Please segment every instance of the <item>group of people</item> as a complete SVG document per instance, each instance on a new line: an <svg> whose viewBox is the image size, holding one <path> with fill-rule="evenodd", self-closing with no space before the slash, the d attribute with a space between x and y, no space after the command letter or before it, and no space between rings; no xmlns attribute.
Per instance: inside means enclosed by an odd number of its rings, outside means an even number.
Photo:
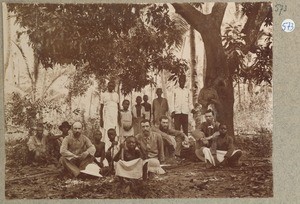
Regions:
<svg viewBox="0 0 300 204"><path fill-rule="evenodd" d="M114 128L121 135L126 137L136 135L140 132L141 128L140 122L144 119L149 120L154 126L158 127L160 124L160 120L161 116L170 116L174 121L174 128L179 131L182 129L184 134L188 136L188 126L189 122L188 117L190 113L194 113L195 111L192 104L191 97L189 89L185 87L186 79L185 75L181 76L179 79L179 87L174 90L173 99L174 103L171 110L167 99L161 96L163 93L162 88L157 88L156 91L157 98L153 100L152 104L148 102L148 95L141 96L137 96L135 101L136 103L130 108L130 101L126 99L122 102L122 108L120 108L119 95L114 91L115 87L114 82L110 81L108 84L106 92L102 93L100 104L100 124L103 129L104 135L104 142L109 144L109 139L106 133L108 129Z"/></svg>
<svg viewBox="0 0 300 204"><path fill-rule="evenodd" d="M56 154L51 154L52 150L56 151L59 146L59 162L64 169L64 172L76 177L82 173L91 164L95 164L100 168L98 173L109 174L115 173L118 175L124 175L124 177L134 178L147 177L152 174L163 174L166 172L159 166L164 160L164 147L162 138L159 133L151 131L151 124L149 120L143 119L141 122L141 132L135 136L129 136L125 138L123 142L119 142L115 129L109 129L107 133L111 144L107 151L105 149L106 144L101 141L102 135L101 131L95 131L91 139L82 133L83 130L81 122L75 122L71 125L65 121L58 128L63 132L60 135L44 134L43 124L37 124L36 134L30 137L28 143L30 161L35 162L52 162L51 157L53 160ZM141 167L139 170L132 167ZM131 162L130 165L125 162Z"/></svg>
<svg viewBox="0 0 300 204"><path fill-rule="evenodd" d="M53 153L65 170L76 177L92 164L96 164L99 168L99 172L104 176L108 172L122 177L133 178L146 178L151 175L156 174L164 174L165 172L161 167L162 163L167 162L173 159L180 161L182 149L191 142L188 137L188 115L195 112L190 102L189 90L185 87L186 77L179 77L179 87L174 90L174 108L170 118L167 114L169 107L167 99L162 97L162 88L156 90L157 98L153 100L152 106L148 101L148 95L143 95L144 103L140 95L136 99L136 103L129 111L130 101L125 99L122 103L122 109L119 109L119 98L118 94L114 92L115 85L112 81L108 83L108 91L103 93L101 97L100 116L100 125L104 134L99 130L93 131L93 136L88 137L82 134L82 123L76 122L71 125L65 121L59 127L63 134L55 136L53 134L43 135L43 124L38 124L36 134L30 137L28 143L30 159L38 161L49 160L50 156L47 147L52 146ZM242 154L241 150L236 150L233 143L233 138L227 134L227 126L216 121L213 110L209 109L205 111L205 122L201 123L200 129L193 130L191 134L195 141L195 154L199 160L205 162L213 167L220 166L236 166ZM173 118L175 129L169 127ZM93 142L89 139L92 138Z"/></svg>

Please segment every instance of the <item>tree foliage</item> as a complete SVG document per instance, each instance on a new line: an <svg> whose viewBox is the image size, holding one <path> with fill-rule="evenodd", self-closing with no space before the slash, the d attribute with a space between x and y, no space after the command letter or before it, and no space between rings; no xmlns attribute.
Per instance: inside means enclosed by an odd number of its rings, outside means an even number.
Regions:
<svg viewBox="0 0 300 204"><path fill-rule="evenodd" d="M272 75L272 49L273 45L272 40L272 34L262 31L258 40L262 40L262 44L257 42L252 48L250 53L244 54L242 50L246 43L245 40L245 34L241 32L242 28L240 24L236 25L232 24L227 24L224 33L222 37L224 48L228 59L232 58L236 54L238 57L238 68L234 70L233 76L232 76L235 81L242 79L244 82L251 81L258 85L265 81L271 85ZM254 62L249 66L244 62L248 60L253 60ZM252 56L251 53L255 55L255 57Z"/></svg>
<svg viewBox="0 0 300 204"><path fill-rule="evenodd" d="M51 67L55 64L73 63L78 69L87 63L88 65L82 72L82 76L95 75L97 79L110 78L118 78L122 84L122 91L125 95L133 90L139 90L148 84L154 83L149 72L167 69L175 75L169 79L176 80L176 74L182 73L187 67L186 62L176 59L171 50L180 44L182 31L176 24L169 12L169 6L165 4L26 4L8 4L9 11L14 12L18 23L27 30L31 44L41 63L46 67ZM272 10L270 2L258 2L256 3L242 3L242 12L248 17L244 27L229 26L222 39L221 27L228 3L215 3L210 14L204 15L199 8L202 4L197 5L185 3L181 4L173 3L175 10L187 23L201 34L206 52L207 64L205 84L211 79L215 82L222 80L222 87L216 87L224 108L220 108L219 115L220 122L228 122L229 130L233 135L233 110L234 98L233 79L242 77L246 80L252 80L258 84L262 81L272 81L272 43L262 46L257 43L260 38L262 23L266 26L272 25ZM243 60L249 52L256 53L256 62L250 67L244 67Z"/></svg>
<svg viewBox="0 0 300 204"><path fill-rule="evenodd" d="M16 92L12 92L7 100L10 101L6 103L5 111L5 115L6 123L11 122L11 124L19 126L23 126L28 129L30 130L32 128L36 125L37 121L42 122L43 122L43 115L44 113L48 113L53 110L59 113L61 113L61 108L60 104L56 101L43 100L40 98L36 100L38 101L32 101L30 96L26 95L22 96L22 95Z"/></svg>
<svg viewBox="0 0 300 204"><path fill-rule="evenodd" d="M61 64L73 64L77 67L81 67L83 64L88 63L88 65L82 73L83 75L94 74L97 78L106 77L110 78L115 77L119 78L122 85L122 92L126 94L134 90L139 90L153 81L148 74L151 71L158 71L162 69L186 69L187 65L176 58L170 51L176 45L180 45L182 31L178 29L168 14L169 10L167 6L140 4L8 4L8 9L16 14L16 22L26 29L30 40L30 44L37 54L39 60L46 68L53 67L56 63Z"/></svg>

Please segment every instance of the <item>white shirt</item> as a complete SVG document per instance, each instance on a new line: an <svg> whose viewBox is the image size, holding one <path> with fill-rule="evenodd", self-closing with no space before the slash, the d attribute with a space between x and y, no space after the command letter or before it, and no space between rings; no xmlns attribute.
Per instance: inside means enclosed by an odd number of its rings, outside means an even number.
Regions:
<svg viewBox="0 0 300 204"><path fill-rule="evenodd" d="M190 112L193 108L192 101L190 97L190 93L189 89L185 88L183 88L183 89L179 87L174 90L174 108L175 114L189 114Z"/></svg>
<svg viewBox="0 0 300 204"><path fill-rule="evenodd" d="M119 95L117 93L113 92L103 92L101 95L100 103L105 105L103 106L106 108L113 108L118 109L118 105L117 105L119 102Z"/></svg>

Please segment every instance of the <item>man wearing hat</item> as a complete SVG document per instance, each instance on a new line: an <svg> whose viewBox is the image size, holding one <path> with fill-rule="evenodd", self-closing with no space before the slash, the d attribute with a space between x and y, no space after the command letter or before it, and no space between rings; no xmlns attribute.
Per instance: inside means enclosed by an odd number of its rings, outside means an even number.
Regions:
<svg viewBox="0 0 300 204"><path fill-rule="evenodd" d="M71 129L71 125L66 121L65 121L59 126L59 130L63 132L62 133L59 137L60 144L61 144L64 138L69 135L69 130Z"/></svg>
<svg viewBox="0 0 300 204"><path fill-rule="evenodd" d="M71 125L66 121L65 121L58 127L62 134L58 135L50 135L49 139L50 141L50 149L51 153L55 158L59 159L60 157L60 149L62 142L65 137L69 135L69 130L71 129Z"/></svg>
<svg viewBox="0 0 300 204"><path fill-rule="evenodd" d="M60 149L61 156L60 161L65 169L71 173L76 177L80 174L80 171L85 169L88 164L93 163L94 159L94 155L96 151L95 147L92 143L89 138L82 134L82 126L81 122L75 122L72 126L72 133L71 133L63 139Z"/></svg>

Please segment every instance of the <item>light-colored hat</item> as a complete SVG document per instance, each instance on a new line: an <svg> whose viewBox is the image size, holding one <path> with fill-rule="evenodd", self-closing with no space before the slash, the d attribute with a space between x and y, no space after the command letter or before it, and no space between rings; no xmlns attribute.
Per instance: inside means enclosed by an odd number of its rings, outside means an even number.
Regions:
<svg viewBox="0 0 300 204"><path fill-rule="evenodd" d="M189 148L190 146L189 142L185 141L184 142L183 140L182 145L184 148Z"/></svg>
<svg viewBox="0 0 300 204"><path fill-rule="evenodd" d="M94 176L99 177L104 177L98 172L100 171L100 167L96 164L94 163L90 163L92 164L88 164L85 169L86 170L82 170L79 172Z"/></svg>

